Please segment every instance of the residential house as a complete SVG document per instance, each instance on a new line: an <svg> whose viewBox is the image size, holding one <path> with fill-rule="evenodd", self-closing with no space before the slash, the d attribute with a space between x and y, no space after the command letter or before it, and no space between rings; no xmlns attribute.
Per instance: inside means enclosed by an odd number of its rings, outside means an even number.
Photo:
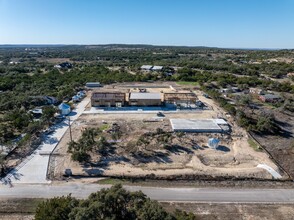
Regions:
<svg viewBox="0 0 294 220"><path fill-rule="evenodd" d="M263 102L267 102L274 103L279 102L281 99L281 97L277 95L271 94L266 94L264 95L259 95L259 99Z"/></svg>

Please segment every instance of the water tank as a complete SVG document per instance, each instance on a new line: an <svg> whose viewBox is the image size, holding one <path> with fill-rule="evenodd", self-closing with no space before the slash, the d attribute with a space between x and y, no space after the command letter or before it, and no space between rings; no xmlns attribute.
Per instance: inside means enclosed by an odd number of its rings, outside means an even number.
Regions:
<svg viewBox="0 0 294 220"><path fill-rule="evenodd" d="M218 139L214 138L210 138L208 141L208 146L211 148L216 149L217 148L220 141Z"/></svg>

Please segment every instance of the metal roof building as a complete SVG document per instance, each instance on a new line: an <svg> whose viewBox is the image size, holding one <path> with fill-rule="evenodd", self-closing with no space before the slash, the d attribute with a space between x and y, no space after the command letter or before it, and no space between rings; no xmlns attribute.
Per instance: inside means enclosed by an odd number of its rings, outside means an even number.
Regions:
<svg viewBox="0 0 294 220"><path fill-rule="evenodd" d="M163 66L153 66L151 70L156 71L161 71L163 68Z"/></svg>
<svg viewBox="0 0 294 220"><path fill-rule="evenodd" d="M141 68L143 70L151 70L153 66L151 65L142 65Z"/></svg>
<svg viewBox="0 0 294 220"><path fill-rule="evenodd" d="M90 88L101 87L103 86L99 83L101 82L87 82L86 85L86 87Z"/></svg>
<svg viewBox="0 0 294 220"><path fill-rule="evenodd" d="M217 119L216 120L214 119L170 119L171 124L173 131L187 132L204 133L219 133L223 132L223 130L219 125ZM224 119L223 121L220 121L223 123Z"/></svg>
<svg viewBox="0 0 294 220"><path fill-rule="evenodd" d="M159 106L162 104L161 101L161 93L130 93L129 98L129 105L134 106Z"/></svg>
<svg viewBox="0 0 294 220"><path fill-rule="evenodd" d="M161 101L161 94L159 93L130 93L130 99L160 99Z"/></svg>

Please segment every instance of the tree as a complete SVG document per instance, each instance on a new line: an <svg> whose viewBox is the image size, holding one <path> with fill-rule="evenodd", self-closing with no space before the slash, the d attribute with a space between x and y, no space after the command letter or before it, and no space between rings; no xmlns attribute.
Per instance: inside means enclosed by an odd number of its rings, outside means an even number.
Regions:
<svg viewBox="0 0 294 220"><path fill-rule="evenodd" d="M0 124L0 145L4 145L5 144L13 138L14 136L11 126L2 124Z"/></svg>
<svg viewBox="0 0 294 220"><path fill-rule="evenodd" d="M45 106L43 109L42 119L47 123L49 123L52 118L53 118L55 113L56 113L56 111L55 107L51 106Z"/></svg>
<svg viewBox="0 0 294 220"><path fill-rule="evenodd" d="M81 163L84 162L88 162L90 159L90 155L84 151L74 151L71 156L71 158L73 161L77 161Z"/></svg>
<svg viewBox="0 0 294 220"><path fill-rule="evenodd" d="M177 210L174 215L165 211L159 203L148 198L141 191L137 192L130 192L126 190L120 185L115 185L108 189L103 189L95 193L93 193L85 200L78 201L70 196L64 197L59 197L47 200L39 205L36 212L35 217L36 220L78 220L101 220L105 219L118 220L135 220L139 219L144 220L194 220L194 215Z"/></svg>
<svg viewBox="0 0 294 220"><path fill-rule="evenodd" d="M35 220L67 220L69 219L69 215L74 207L78 206L79 203L77 199L74 198L69 195L70 196L63 197L65 196L49 199L39 204L36 210L35 216Z"/></svg>
<svg viewBox="0 0 294 220"><path fill-rule="evenodd" d="M7 160L6 160L4 155L1 155L1 150L0 152L0 176L4 176L6 168L7 168Z"/></svg>
<svg viewBox="0 0 294 220"><path fill-rule="evenodd" d="M273 133L278 130L277 129L277 128L275 124L275 120L273 116L260 116L257 121L256 128L257 132L261 132L262 133L264 132Z"/></svg>

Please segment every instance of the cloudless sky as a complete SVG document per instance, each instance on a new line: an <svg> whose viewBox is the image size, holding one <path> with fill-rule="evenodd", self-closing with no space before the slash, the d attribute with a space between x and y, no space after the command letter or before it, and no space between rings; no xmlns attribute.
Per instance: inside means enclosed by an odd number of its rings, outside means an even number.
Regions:
<svg viewBox="0 0 294 220"><path fill-rule="evenodd" d="M239 48L294 48L294 0L0 0L0 44L104 44L117 43L140 44L167 45L203 46Z"/></svg>

